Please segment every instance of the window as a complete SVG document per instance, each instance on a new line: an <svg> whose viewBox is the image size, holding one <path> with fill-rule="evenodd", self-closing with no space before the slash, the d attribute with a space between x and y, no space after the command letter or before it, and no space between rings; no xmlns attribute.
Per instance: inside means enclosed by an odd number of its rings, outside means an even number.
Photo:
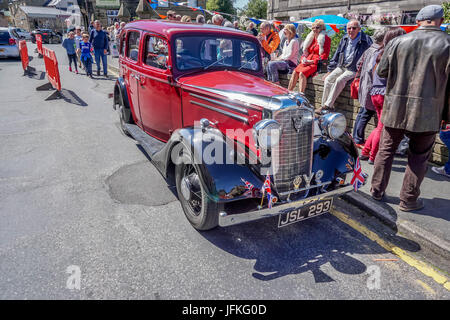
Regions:
<svg viewBox="0 0 450 320"><path fill-rule="evenodd" d="M127 33L123 32L120 39L120 55L123 56L124 56L125 50L125 38L126 34Z"/></svg>
<svg viewBox="0 0 450 320"><path fill-rule="evenodd" d="M217 38L213 36L184 36L177 38L175 43L176 57L175 65L178 70L188 70L198 68L211 69L215 69L219 68L256 71L260 70L260 58L259 49L254 42L248 41L242 39L230 37L223 37Z"/></svg>
<svg viewBox="0 0 450 320"><path fill-rule="evenodd" d="M137 61L138 61L139 47L140 37L140 33L135 31L131 31L133 32L129 32L127 40L127 54L126 56L132 60Z"/></svg>
<svg viewBox="0 0 450 320"><path fill-rule="evenodd" d="M197 7L197 0L188 0L188 6L191 7Z"/></svg>
<svg viewBox="0 0 450 320"><path fill-rule="evenodd" d="M161 38L153 36L148 36L146 39L146 45L145 54L143 58L144 62L146 65L162 69L166 69L166 64L168 57L168 45L167 41Z"/></svg>

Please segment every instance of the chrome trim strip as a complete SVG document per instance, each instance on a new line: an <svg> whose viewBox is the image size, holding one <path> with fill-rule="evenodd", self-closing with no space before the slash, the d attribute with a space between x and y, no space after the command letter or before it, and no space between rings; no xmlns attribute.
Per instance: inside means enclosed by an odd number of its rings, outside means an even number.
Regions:
<svg viewBox="0 0 450 320"><path fill-rule="evenodd" d="M327 185L331 184L331 181L330 181L315 185L311 185L311 186L307 188L303 188L301 189L295 190L279 193L280 196L290 195L291 194L300 192L308 190L319 187L327 186Z"/></svg>
<svg viewBox="0 0 450 320"><path fill-rule="evenodd" d="M216 112L221 113L225 115L236 119L247 124L248 124L248 119L244 117L237 115L227 111L223 110L201 103L191 100L190 99L190 103L209 109Z"/></svg>
<svg viewBox="0 0 450 320"><path fill-rule="evenodd" d="M298 209L307 205L309 205L316 201L328 198L332 196L340 195L349 192L353 190L353 185L348 185L329 192L314 196L294 202L291 202L279 205L275 205L274 207L255 211L238 214L229 215L225 212L219 212L219 225L223 227L229 226L262 219L277 216L288 211Z"/></svg>
<svg viewBox="0 0 450 320"><path fill-rule="evenodd" d="M235 106L218 101L208 98L192 93L190 93L190 96L210 102L233 110L244 114L248 115L248 111L247 109L236 106Z"/></svg>

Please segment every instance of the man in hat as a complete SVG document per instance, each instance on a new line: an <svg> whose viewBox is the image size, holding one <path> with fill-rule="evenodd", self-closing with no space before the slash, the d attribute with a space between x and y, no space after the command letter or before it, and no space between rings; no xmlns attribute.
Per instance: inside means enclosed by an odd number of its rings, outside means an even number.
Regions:
<svg viewBox="0 0 450 320"><path fill-rule="evenodd" d="M420 193L420 186L427 170L427 162L432 152L437 132L439 131L442 119L446 122L450 121L449 99L450 85L449 79L450 73L450 36L440 29L443 19L443 8L438 5L430 5L420 10L416 19L419 26L416 30L408 34L393 39L387 46L377 68L378 76L387 78L387 84L382 116L381 120L384 125L378 153L375 159L371 193L374 199L381 200L388 185L394 155L397 148L404 135L410 138L408 161L400 194L400 210L405 211L420 210L423 206L423 201L418 198Z"/></svg>

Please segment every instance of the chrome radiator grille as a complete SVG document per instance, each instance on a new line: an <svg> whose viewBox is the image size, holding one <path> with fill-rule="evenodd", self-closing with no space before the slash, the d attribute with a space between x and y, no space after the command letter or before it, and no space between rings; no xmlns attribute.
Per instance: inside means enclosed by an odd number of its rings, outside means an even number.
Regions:
<svg viewBox="0 0 450 320"><path fill-rule="evenodd" d="M278 121L282 128L282 132L279 145L273 149L272 158L274 160L274 155L278 154L278 168L275 160L272 165L274 170L273 181L276 188L279 193L294 190L293 181L296 176L305 174L309 176L312 168L313 136L313 121L314 117L312 111L302 107L293 106L277 111L274 115L274 120Z"/></svg>

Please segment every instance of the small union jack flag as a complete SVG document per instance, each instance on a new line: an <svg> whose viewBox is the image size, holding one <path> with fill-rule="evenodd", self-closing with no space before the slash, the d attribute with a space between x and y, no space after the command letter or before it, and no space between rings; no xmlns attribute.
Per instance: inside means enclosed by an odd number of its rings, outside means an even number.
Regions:
<svg viewBox="0 0 450 320"><path fill-rule="evenodd" d="M267 195L268 203L268 208L272 208L272 204L273 196L271 191L271 187L270 178L269 174L267 174L262 188L264 193L268 194Z"/></svg>
<svg viewBox="0 0 450 320"><path fill-rule="evenodd" d="M354 168L354 173L352 178L351 183L354 187L355 192L356 191L364 184L366 175L362 172L361 164L360 163L359 156L357 159L356 157L356 162Z"/></svg>
<svg viewBox="0 0 450 320"><path fill-rule="evenodd" d="M247 190L247 191L251 192L254 188L254 185L248 181L244 180L246 179L241 178L241 181L244 183Z"/></svg>

